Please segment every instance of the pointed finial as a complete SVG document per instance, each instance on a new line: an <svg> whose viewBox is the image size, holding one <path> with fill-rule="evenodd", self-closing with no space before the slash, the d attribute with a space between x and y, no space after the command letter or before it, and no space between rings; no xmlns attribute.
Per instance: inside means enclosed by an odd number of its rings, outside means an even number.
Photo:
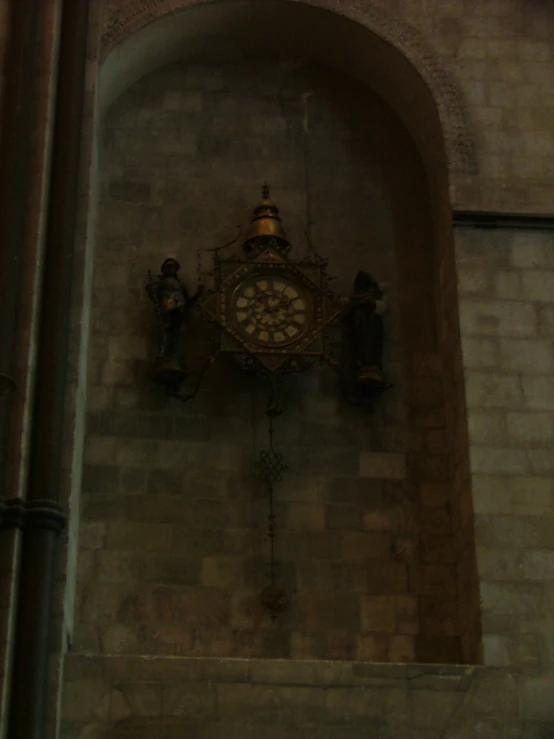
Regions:
<svg viewBox="0 0 554 739"><path fill-rule="evenodd" d="M267 182L268 181L265 181L262 190L262 199L267 200L269 199L270 193L269 186Z"/></svg>

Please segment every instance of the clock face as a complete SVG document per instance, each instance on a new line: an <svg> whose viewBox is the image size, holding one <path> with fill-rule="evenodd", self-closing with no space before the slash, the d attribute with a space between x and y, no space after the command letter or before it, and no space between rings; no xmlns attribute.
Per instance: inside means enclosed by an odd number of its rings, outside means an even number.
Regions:
<svg viewBox="0 0 554 739"><path fill-rule="evenodd" d="M248 279L238 286L233 295L232 310L237 328L248 341L270 347L283 347L298 340L309 327L310 304L305 294L299 286L289 279L279 276L263 276L259 275Z"/></svg>

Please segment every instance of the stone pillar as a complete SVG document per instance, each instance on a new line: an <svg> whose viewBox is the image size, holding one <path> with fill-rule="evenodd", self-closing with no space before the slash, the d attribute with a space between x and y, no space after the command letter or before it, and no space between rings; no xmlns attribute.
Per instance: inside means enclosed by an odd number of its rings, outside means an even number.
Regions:
<svg viewBox="0 0 554 739"><path fill-rule="evenodd" d="M2 310L0 371L15 378L19 389L0 420L0 453L2 457L2 493L7 500L1 540L3 558L2 601L6 606L2 637L4 643L2 709L8 725L2 727L4 735L15 738L38 739L46 734L45 712L49 685L48 665L50 620L57 536L65 524L65 514L58 502L61 483L63 429L65 414L65 369L67 364L72 266L77 211L89 8L88 0L18 0L11 5L9 43L6 61L1 150L4 171L0 190Z"/></svg>
<svg viewBox="0 0 554 739"><path fill-rule="evenodd" d="M19 567L21 499L24 493L34 378L34 340L37 326L39 274L43 247L43 229L49 174L51 127L59 16L59 0L13 0L2 4L2 44L4 52L2 67L2 108L0 116L0 159L3 163L0 181L0 294L2 298L0 317L0 373L15 380L17 390L0 400L0 496L5 499L6 507L0 531L0 738L8 735L7 723Z"/></svg>

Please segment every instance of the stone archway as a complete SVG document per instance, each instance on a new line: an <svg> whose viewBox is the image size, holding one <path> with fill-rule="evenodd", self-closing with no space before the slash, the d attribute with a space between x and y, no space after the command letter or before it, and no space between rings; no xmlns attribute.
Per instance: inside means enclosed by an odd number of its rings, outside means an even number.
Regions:
<svg viewBox="0 0 554 739"><path fill-rule="evenodd" d="M107 30L104 40L104 61L100 78L101 108L107 109L123 92L138 83L131 95L154 94L146 106L163 106L157 99L163 84L148 87L148 77L176 63L200 63L211 69L222 61L284 51L279 59L300 67L311 60L344 73L375 92L389 107L409 146L410 155L401 147L388 144L390 156L382 170L400 173L394 184L394 229L401 264L400 292L406 333L412 338L405 366L407 379L406 400L414 433L407 454L409 477L419 490L413 496L417 502L407 519L413 531L420 530L430 541L438 536L448 550L452 528L462 531L464 567L457 586L464 599L464 621L460 644L465 662L479 662L480 629L471 522L452 517L446 508L471 510L471 493L467 480L467 432L461 374L455 272L452 243L449 189L465 181L475 170L473 138L466 121L460 95L435 56L415 32L373 7L370 12L333 10L333 3L316 1L238 0L210 2L192 2L145 4ZM428 594L437 591L433 566L426 563L415 576ZM441 649L431 657L420 652L418 658L442 662L461 659ZM360 132L360 143L376 145L370 125ZM129 172L144 150L138 147L122 169ZM457 578L439 558L437 568L453 582ZM408 158L418 175L411 179L404 166ZM314 88L294 88L296 98ZM199 158L210 159L208 148ZM181 126L188 125L176 111ZM418 193L425 193L424 202L418 200Z"/></svg>
<svg viewBox="0 0 554 739"><path fill-rule="evenodd" d="M350 2L346 0L286 0L296 6L304 6L332 14L337 22L339 18L352 22L370 32L390 46L392 51L403 58L406 67L411 66L424 83L431 95L440 123L438 134L444 147L452 194L457 191L457 186L467 183L469 177L479 174L476 144L469 120L468 110L458 85L434 50L414 27L400 20L368 0L361 2ZM127 2L127 8L122 9L119 2L107 10L103 39L102 57L105 61L110 54L146 27L167 15L204 6L223 5L212 0L144 0L140 2ZM248 4L261 6L260 0Z"/></svg>

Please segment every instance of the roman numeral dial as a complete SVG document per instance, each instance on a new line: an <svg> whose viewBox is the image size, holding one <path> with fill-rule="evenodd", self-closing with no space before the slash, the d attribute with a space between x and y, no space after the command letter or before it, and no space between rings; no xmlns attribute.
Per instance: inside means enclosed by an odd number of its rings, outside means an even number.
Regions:
<svg viewBox="0 0 554 739"><path fill-rule="evenodd" d="M309 320L309 304L303 289L289 279L278 276L257 276L245 280L235 291L233 298L233 308L238 330L251 342L273 347L285 346L299 339L307 331Z"/></svg>

